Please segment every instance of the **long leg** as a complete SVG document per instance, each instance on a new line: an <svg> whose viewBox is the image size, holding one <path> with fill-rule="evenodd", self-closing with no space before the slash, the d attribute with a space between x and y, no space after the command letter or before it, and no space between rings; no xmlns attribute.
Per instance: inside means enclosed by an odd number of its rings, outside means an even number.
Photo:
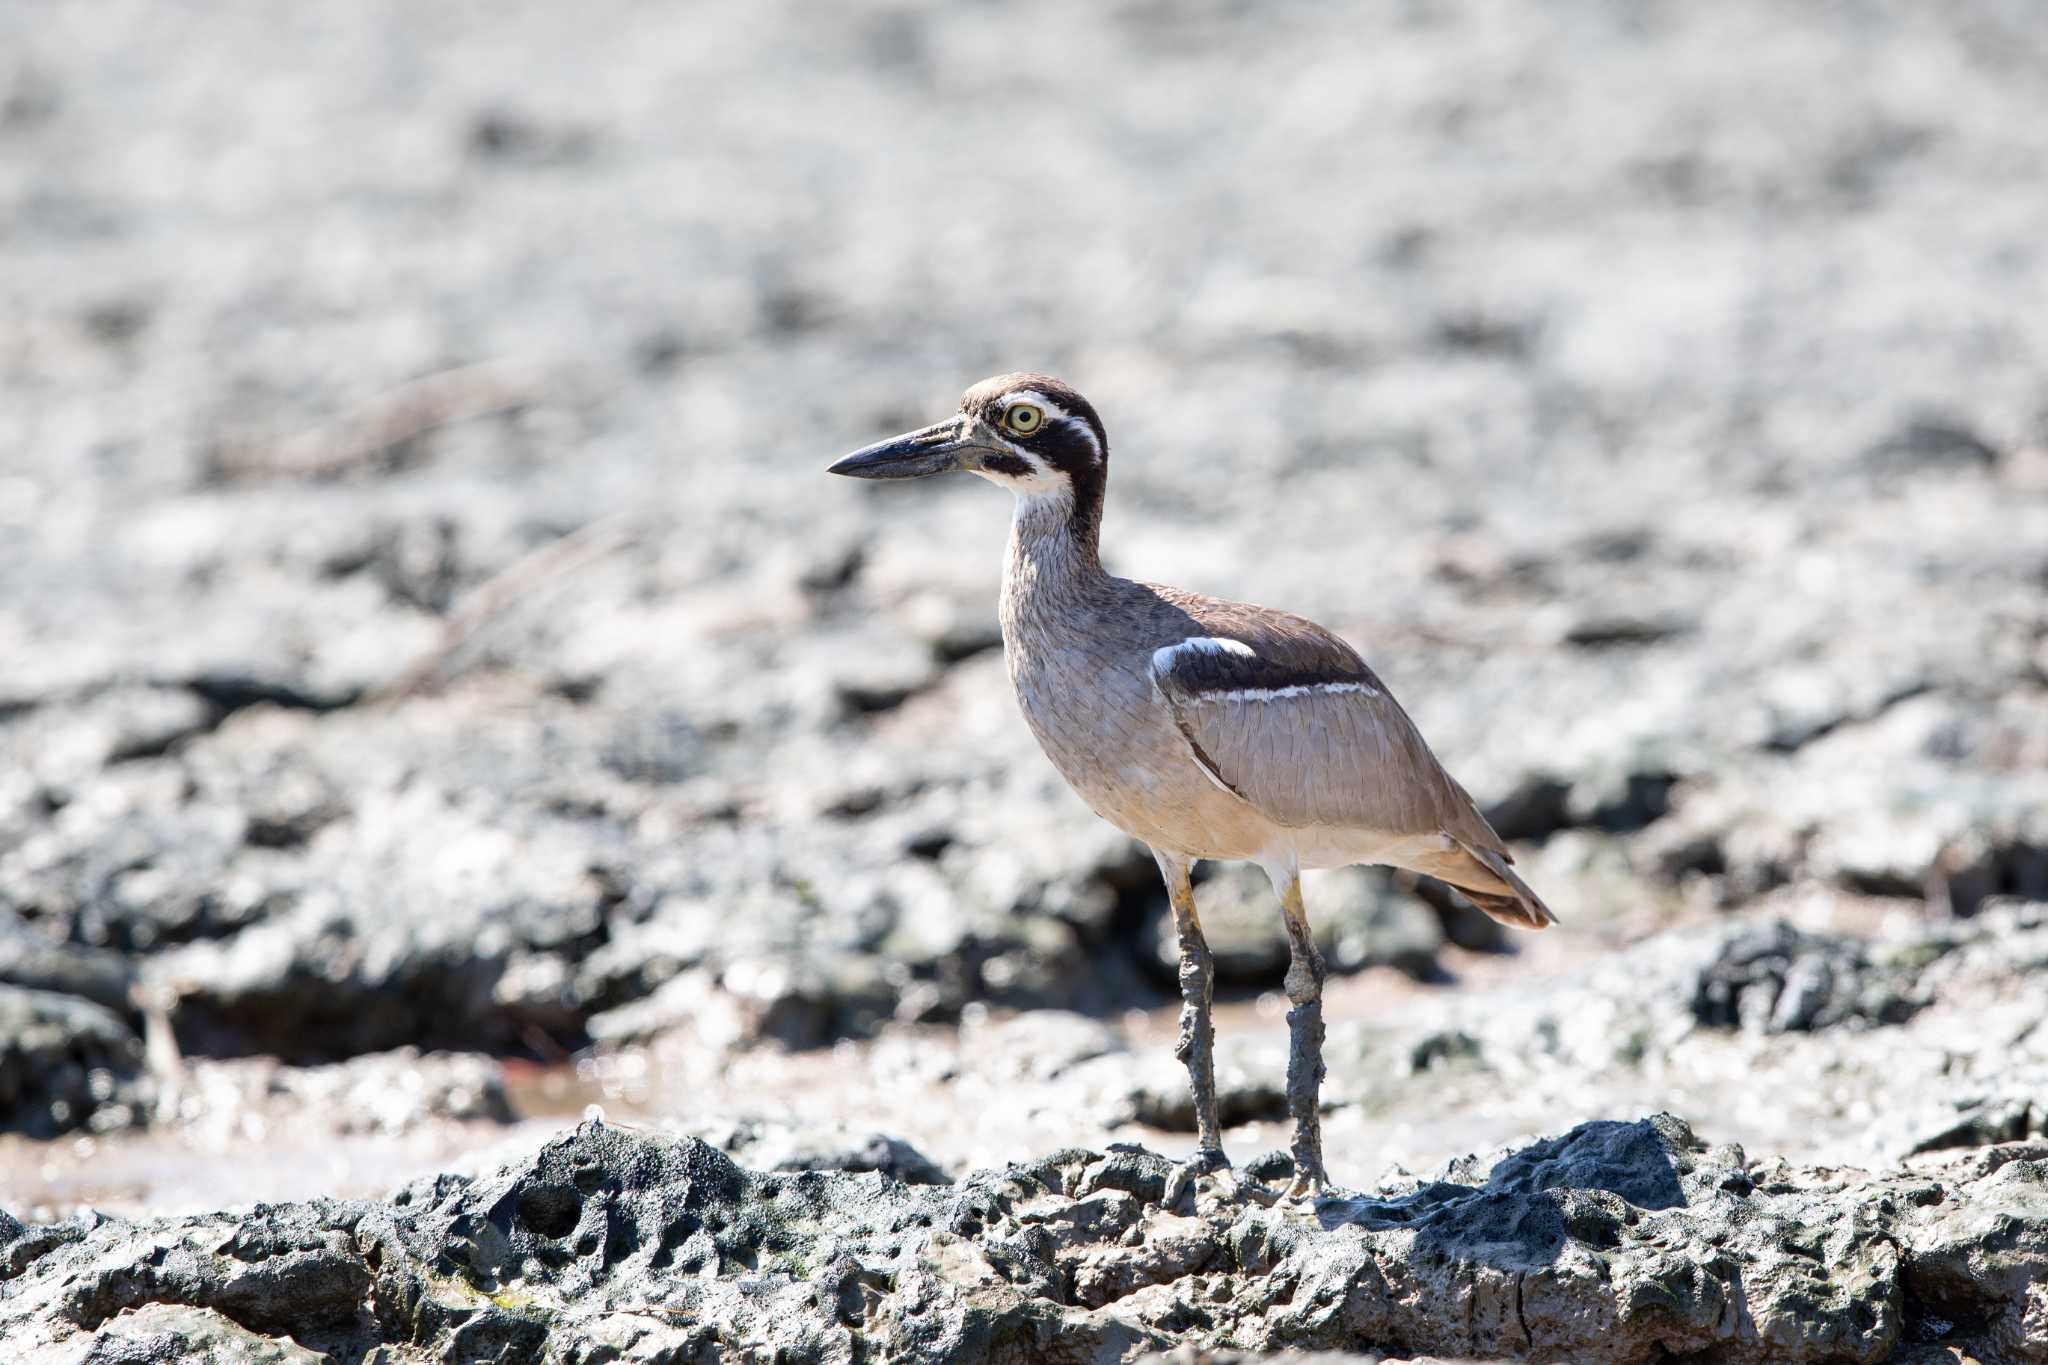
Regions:
<svg viewBox="0 0 2048 1365"><path fill-rule="evenodd" d="M1265 868L1280 899L1290 943L1290 964L1284 983L1292 1008L1289 1012L1290 1046L1286 1096L1295 1127L1292 1149L1296 1176L1289 1193L1299 1195L1319 1190L1329 1184L1322 1156L1319 1099L1320 1085L1326 1073L1322 1052L1325 1036L1321 999L1327 968L1313 941L1302 898L1298 867L1291 861Z"/></svg>
<svg viewBox="0 0 2048 1365"><path fill-rule="evenodd" d="M1179 984L1183 1002L1179 1020L1180 1032L1174 1053L1188 1068L1198 1133L1196 1164L1207 1169L1228 1165L1221 1146L1213 1067L1213 961L1197 917L1191 879L1192 860L1154 849L1153 853L1168 890L1179 942Z"/></svg>

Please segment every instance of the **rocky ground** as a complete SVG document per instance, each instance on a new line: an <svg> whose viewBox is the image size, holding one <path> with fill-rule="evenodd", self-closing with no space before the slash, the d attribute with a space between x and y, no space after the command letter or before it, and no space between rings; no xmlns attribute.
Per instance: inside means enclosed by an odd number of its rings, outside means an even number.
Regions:
<svg viewBox="0 0 2048 1365"><path fill-rule="evenodd" d="M232 0L178 15L141 4L0 7L0 1198L0 1323L54 1361L254 1357L510 1359L687 1359L781 1345L797 1360L1008 1343L1021 1358L1293 1347L1559 1358L2025 1358L2048 1351L2040 1278L2048 1068L2048 252L2043 240L2048 31L2021 0L1939 6L1283 4L377 6ZM1106 555L1117 570L1304 610L1359 642L1506 835L1565 925L1512 944L1439 888L1360 871L1323 875L1307 892L1332 963L1330 1155L1359 1200L1286 1211L1239 1190L1166 1192L1158 1161L1104 1144L1185 1152L1190 1124L1161 1013L1174 981L1151 862L1063 790L1013 712L993 624L1003 499L977 483L871 489L820 476L833 455L946 412L968 381L1021 366L1066 374L1104 411L1114 450ZM1199 892L1222 968L1225 1115L1241 1170L1270 1176L1279 1123L1281 937L1255 880L1219 869Z"/></svg>
<svg viewBox="0 0 2048 1365"><path fill-rule="evenodd" d="M1739 1148L1708 1146L1671 1115L1599 1122L1386 1193L1292 1209L1254 1179L1199 1179L1143 1148L1071 1149L948 1184L911 1183L885 1172L750 1172L701 1140L669 1142L590 1122L486 1176L422 1179L382 1201L323 1200L178 1219L81 1221L42 1229L0 1223L0 1249L13 1276L3 1310L13 1345L30 1359L57 1359L65 1343L96 1332L87 1360L713 1360L1115 1360L1165 1348L1334 1349L1385 1342L1451 1355L1617 1362L1694 1357L1727 1361L2040 1360L2048 1318L2048 1144L2006 1145L1890 1176L1748 1159Z"/></svg>

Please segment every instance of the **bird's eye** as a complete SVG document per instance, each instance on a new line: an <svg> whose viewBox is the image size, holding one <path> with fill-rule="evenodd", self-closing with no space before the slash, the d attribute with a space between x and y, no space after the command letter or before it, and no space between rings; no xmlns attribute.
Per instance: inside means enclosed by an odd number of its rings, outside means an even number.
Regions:
<svg viewBox="0 0 2048 1365"><path fill-rule="evenodd" d="M1036 431L1042 423L1043 413L1041 409L1031 404L1018 404L1008 409L1005 415L1005 425L1016 434L1028 435Z"/></svg>

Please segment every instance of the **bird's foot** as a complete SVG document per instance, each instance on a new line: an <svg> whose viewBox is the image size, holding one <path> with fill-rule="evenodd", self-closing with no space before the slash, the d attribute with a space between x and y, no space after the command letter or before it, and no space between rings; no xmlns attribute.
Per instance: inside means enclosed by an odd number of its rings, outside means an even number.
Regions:
<svg viewBox="0 0 2048 1365"><path fill-rule="evenodd" d="M1241 1199L1241 1184L1226 1155L1218 1148L1201 1148L1174 1167L1168 1178L1162 1201L1168 1209L1179 1207L1184 1195L1192 1191L1196 1208L1221 1198L1234 1202Z"/></svg>
<svg viewBox="0 0 2048 1365"><path fill-rule="evenodd" d="M1312 1172L1297 1173L1281 1196L1283 1202L1312 1204L1329 1192L1330 1183L1325 1173L1319 1170Z"/></svg>
<svg viewBox="0 0 2048 1365"><path fill-rule="evenodd" d="M1294 1162L1294 1177L1280 1194L1281 1203L1314 1203L1329 1192L1329 1173L1323 1170L1323 1163L1318 1160L1311 1165L1304 1162Z"/></svg>

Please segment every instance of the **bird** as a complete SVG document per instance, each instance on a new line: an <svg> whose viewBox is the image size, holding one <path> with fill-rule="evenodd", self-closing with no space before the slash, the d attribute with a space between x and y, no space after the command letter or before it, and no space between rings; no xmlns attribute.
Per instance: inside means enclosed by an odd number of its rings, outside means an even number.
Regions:
<svg viewBox="0 0 2048 1365"><path fill-rule="evenodd" d="M1200 861L1250 861L1263 869L1277 898L1289 946L1287 1104L1292 1122L1290 1199L1315 1198L1329 1187L1320 1131L1325 963L1314 942L1301 892L1301 870L1363 864L1397 866L1450 884L1494 920L1532 930L1555 923L1554 914L1514 869L1511 852L1362 655L1336 634L1298 615L1109 574L1099 556L1110 442L1097 410L1067 382L1026 371L984 379L967 389L953 417L861 448L829 465L831 474L894 481L966 471L1009 490L1015 499L999 606L1007 670L1027 725L1056 769L1091 810L1149 848L1164 882L1178 939L1179 1033L1174 1053L1187 1067L1198 1133L1189 1168L1202 1175L1228 1168L1218 1124L1213 1057L1213 962L1197 914L1191 874Z"/></svg>

